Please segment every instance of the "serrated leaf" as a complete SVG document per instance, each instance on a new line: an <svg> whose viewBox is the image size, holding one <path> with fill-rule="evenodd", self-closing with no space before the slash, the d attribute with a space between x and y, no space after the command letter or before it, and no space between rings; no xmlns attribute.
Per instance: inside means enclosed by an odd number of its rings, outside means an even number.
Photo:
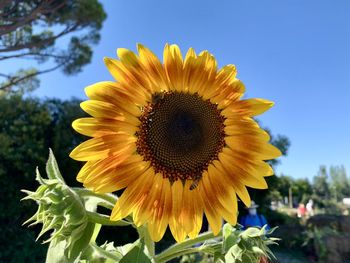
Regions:
<svg viewBox="0 0 350 263"><path fill-rule="evenodd" d="M58 167L57 162L51 149L49 149L49 156L48 160L46 164L46 171L49 179L54 179L59 181L63 184L65 184L65 182L60 172Z"/></svg>
<svg viewBox="0 0 350 263"><path fill-rule="evenodd" d="M129 251L120 261L120 263L130 263L134 262L151 263L151 262L150 258L146 255L145 251L145 247L144 243L139 240L135 241L137 242L134 242L132 247Z"/></svg>

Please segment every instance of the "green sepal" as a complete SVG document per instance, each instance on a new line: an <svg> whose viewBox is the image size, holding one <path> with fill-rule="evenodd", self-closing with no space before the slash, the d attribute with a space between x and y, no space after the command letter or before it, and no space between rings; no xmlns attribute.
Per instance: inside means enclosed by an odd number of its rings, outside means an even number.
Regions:
<svg viewBox="0 0 350 263"><path fill-rule="evenodd" d="M130 247L128 252L121 258L120 263L143 262L141 263L151 263L151 259L149 258L145 252L145 245L142 239L140 239L136 241Z"/></svg>
<svg viewBox="0 0 350 263"><path fill-rule="evenodd" d="M60 172L58 167L57 162L53 153L51 149L49 149L49 156L48 160L46 164L46 172L48 176L49 179L56 180L60 181L60 183L65 184L65 182Z"/></svg>
<svg viewBox="0 0 350 263"><path fill-rule="evenodd" d="M76 230L72 232L72 236L70 239L71 246L67 246L69 247L67 255L69 260L72 261L79 257L80 254L86 249L90 242L93 238L95 230L96 227L98 233L99 229L100 231L101 225L92 223L89 222L84 229L76 229ZM79 238L75 239L75 234ZM80 233L77 231L81 231Z"/></svg>

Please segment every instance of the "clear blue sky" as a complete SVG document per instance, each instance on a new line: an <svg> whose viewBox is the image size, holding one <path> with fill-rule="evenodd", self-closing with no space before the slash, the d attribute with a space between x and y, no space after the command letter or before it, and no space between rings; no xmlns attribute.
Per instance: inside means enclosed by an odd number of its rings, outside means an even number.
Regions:
<svg viewBox="0 0 350 263"><path fill-rule="evenodd" d="M33 94L43 97L57 97L65 99L75 96L81 98L85 98L83 91L85 86L99 81L111 79L102 61L103 56L114 57L116 48L123 47L134 49L137 42L143 43L161 57L164 43L177 43L184 51L191 47L198 51L206 49L215 55L220 65L235 64L238 69L238 76L247 86L247 97L259 97L272 100L276 103L274 107L260 118L264 126L269 126L274 134L282 134L288 136L292 143L289 154L278 168L277 173L282 173L296 177L307 177L311 179L316 173L320 164L331 165L344 164L349 174L350 170L350 116L350 0L331 1L315 0L263 0L255 1L247 0L203 1L129 1L110 1L104 0L103 4L108 16L103 28L101 41L95 49L92 63L84 68L83 72L73 77L67 77L58 71L42 77L41 87Z"/></svg>

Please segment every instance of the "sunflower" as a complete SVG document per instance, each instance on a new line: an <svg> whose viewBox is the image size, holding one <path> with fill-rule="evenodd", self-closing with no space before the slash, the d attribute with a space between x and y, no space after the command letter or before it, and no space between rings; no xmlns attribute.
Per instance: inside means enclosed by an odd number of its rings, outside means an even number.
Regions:
<svg viewBox="0 0 350 263"><path fill-rule="evenodd" d="M111 220L119 220L131 214L137 227L146 224L151 238L158 242L163 236L168 225L175 239L181 243L187 236L194 239L201 229L204 212L214 234L219 234L223 219L235 226L237 218L237 196L246 206L250 206L250 198L247 188L267 189L264 177L274 174L273 170L265 161L280 156L280 151L269 143L270 136L254 121L253 117L269 109L274 103L261 99L240 100L245 90L241 81L236 78L236 69L234 65L227 65L218 70L215 58L207 50L198 54L190 47L184 59L177 45L166 45L164 49L163 65L151 51L142 45L137 45L138 55L127 49L117 49L119 60L108 58L104 59L105 64L116 81L100 82L86 88L86 93L90 100L81 103L81 108L93 117L77 119L72 124L75 130L82 134L92 137L75 148L70 155L73 159L86 162L76 178L86 187L100 194L124 189L110 216Z"/></svg>

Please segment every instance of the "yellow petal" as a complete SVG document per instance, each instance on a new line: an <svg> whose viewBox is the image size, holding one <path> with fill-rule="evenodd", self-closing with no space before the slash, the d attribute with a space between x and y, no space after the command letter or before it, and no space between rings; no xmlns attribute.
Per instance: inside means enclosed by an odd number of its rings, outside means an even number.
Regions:
<svg viewBox="0 0 350 263"><path fill-rule="evenodd" d="M81 118L73 121L72 126L76 131L84 135L92 137L98 137L106 135L115 134L122 132L133 136L138 129L138 127L129 123L122 121L109 119L105 120L93 118Z"/></svg>
<svg viewBox="0 0 350 263"><path fill-rule="evenodd" d="M133 212L134 209L142 199L142 196L146 195L154 180L155 175L153 169L149 168L144 174L140 176L138 180L135 181L127 187L117 202L115 206L112 211L110 219L113 221L117 221L122 219Z"/></svg>
<svg viewBox="0 0 350 263"><path fill-rule="evenodd" d="M160 199L154 203L152 210L152 215L148 224L148 229L151 237L154 241L158 242L163 236L169 222L169 218L171 213L171 202L172 204L170 183L168 179L160 178L162 179L162 183ZM161 177L160 175L157 176Z"/></svg>
<svg viewBox="0 0 350 263"><path fill-rule="evenodd" d="M235 197L235 193L233 189L229 184L225 183L224 175L219 172L212 164L208 168L208 174L206 183L210 188L214 192L217 199L220 204L217 207L222 215L226 221L235 226L237 219L237 201Z"/></svg>
<svg viewBox="0 0 350 263"><path fill-rule="evenodd" d="M100 82L89 86L85 88L85 92L88 97L93 100L108 102L114 105L119 109L119 108L126 112L138 117L141 113L140 108L136 104L142 106L146 104L145 96L138 96L137 97L138 93L132 93L130 90L124 89L118 83L107 81L103 82Z"/></svg>
<svg viewBox="0 0 350 263"><path fill-rule="evenodd" d="M198 187L200 191L200 193L204 206L204 211L208 220L210 226L212 230L214 235L217 235L220 231L222 224L222 216L217 212L215 207L218 203L215 203L216 197L215 197L213 192L209 189L209 186L207 182L207 178L208 174L204 173L202 178Z"/></svg>
<svg viewBox="0 0 350 263"><path fill-rule="evenodd" d="M193 238L197 237L202 227L203 215L203 206L201 198L197 189L195 189L193 195L194 193L194 197L193 200L194 200L193 204L194 208L193 215L194 222L193 226L193 230L188 233L189 238Z"/></svg>
<svg viewBox="0 0 350 263"><path fill-rule="evenodd" d="M266 111L272 107L274 103L270 101L262 99L246 99L248 100L243 100L235 102L234 102L222 111L222 114L226 116L227 117L229 117L237 115L254 116L259 115Z"/></svg>
<svg viewBox="0 0 350 263"><path fill-rule="evenodd" d="M260 137L253 137L255 138L250 137L250 140L243 139L238 136L226 136L225 139L226 144L234 151L238 153L245 153L253 155L254 154L258 160L268 160L277 158L282 155L281 154L280 150L265 141L264 137L262 141Z"/></svg>
<svg viewBox="0 0 350 263"><path fill-rule="evenodd" d="M150 218L152 214L151 214L154 203L158 203L161 198L161 196L163 188L163 182L164 180L161 175L157 174L152 185L144 199L135 210L135 211L133 215L135 223L138 226L142 225Z"/></svg>
<svg viewBox="0 0 350 263"><path fill-rule="evenodd" d="M120 61L114 59L108 58L104 58L105 64L112 76L119 82L120 82L122 86L127 88L131 94L137 94L137 96L145 98L146 101L150 101L151 95L149 88L148 80L142 76L139 75L137 70L131 70L129 64L124 64Z"/></svg>
<svg viewBox="0 0 350 263"><path fill-rule="evenodd" d="M263 130L258 128L252 128L243 126L235 125L226 125L224 129L226 135L228 135L227 137L231 136L235 136L236 137L232 139L240 140L245 141L243 140L247 140L249 141L250 139L257 140L265 142L269 142L270 138L269 134Z"/></svg>
<svg viewBox="0 0 350 263"><path fill-rule="evenodd" d="M166 91L168 90L168 81L163 67L161 63L154 53L139 43L137 46L139 54L139 58L140 62L146 70L146 72L148 75L150 79L153 84L153 91L157 92Z"/></svg>
<svg viewBox="0 0 350 263"><path fill-rule="evenodd" d="M114 154L116 155L122 151L124 152L127 150L130 152L136 151L136 144L135 146L136 137L128 135L122 134L113 135L107 135L99 137L93 138L84 142L79 145L70 153L70 157L76 160L85 161L97 160L106 158Z"/></svg>
<svg viewBox="0 0 350 263"><path fill-rule="evenodd" d="M172 203L172 209L171 216L169 222L169 226L172 233L174 237L177 242L182 242L186 237L186 233L183 226L184 225L183 218L181 215L182 208L183 204L183 186L182 181L178 180L173 183L171 187Z"/></svg>
<svg viewBox="0 0 350 263"><path fill-rule="evenodd" d="M240 180L232 180L232 177L226 176L227 180L232 182L231 183L233 188L236 193L244 203L247 207L249 207L251 203L251 200L248 192L246 188L243 183L240 182ZM213 162L214 166L220 171L220 173L227 175L227 171L224 168L221 162L216 160L216 161Z"/></svg>
<svg viewBox="0 0 350 263"><path fill-rule="evenodd" d="M126 155L125 159L119 160L116 157L110 168L103 167L109 165L102 162L98 164L97 168L92 167L89 174L84 181L84 186L91 189L96 192L103 193L107 193L116 191L124 188L136 180L148 169L150 164L147 162L142 161L141 157L137 155L127 156Z"/></svg>
<svg viewBox="0 0 350 263"><path fill-rule="evenodd" d="M177 45L170 45L166 44L163 55L164 66L166 74L167 77L169 81L170 89L176 91L182 91L184 90L183 83L183 61L180 49Z"/></svg>

